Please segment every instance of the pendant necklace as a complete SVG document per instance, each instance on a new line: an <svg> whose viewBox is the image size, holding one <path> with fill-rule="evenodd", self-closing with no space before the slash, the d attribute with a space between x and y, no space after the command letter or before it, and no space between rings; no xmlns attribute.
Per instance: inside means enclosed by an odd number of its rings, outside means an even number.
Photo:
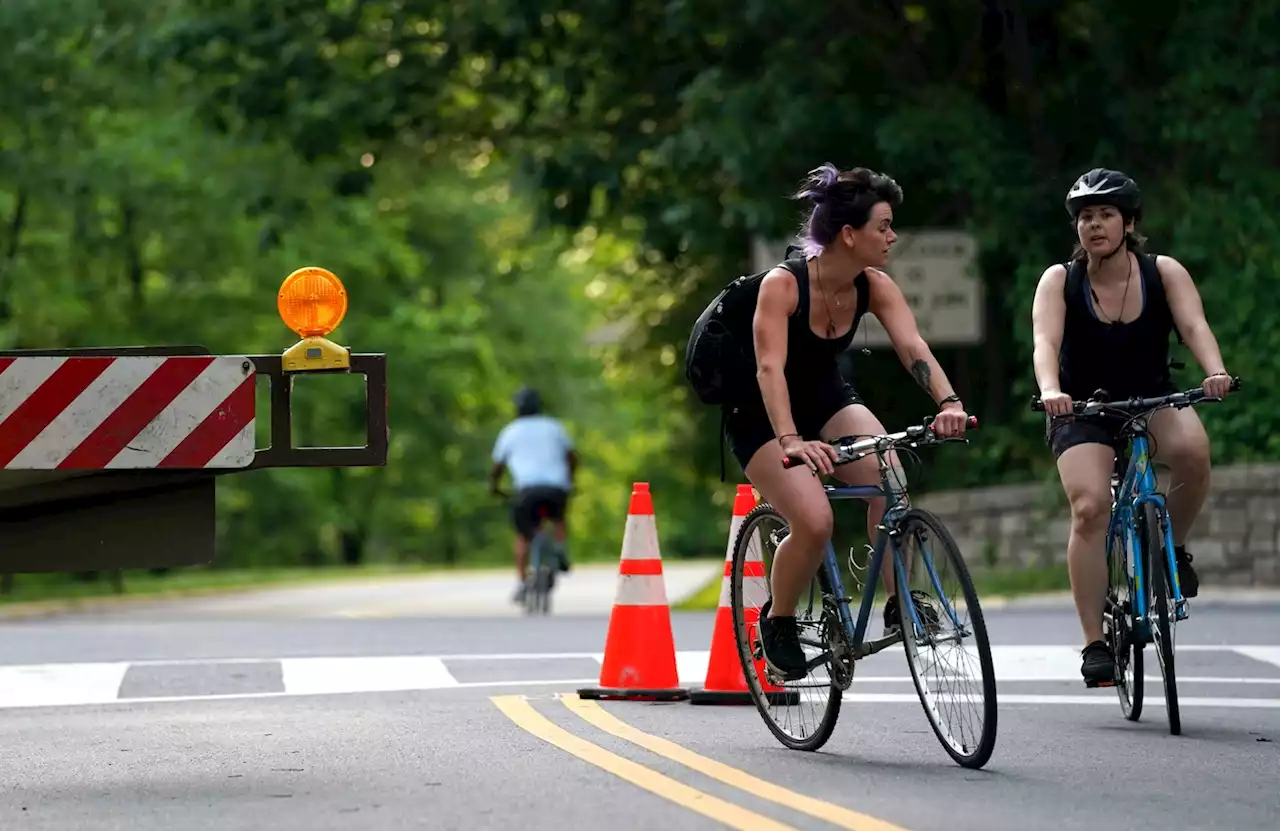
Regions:
<svg viewBox="0 0 1280 831"><path fill-rule="evenodd" d="M834 320L825 290L825 286L821 283L820 269L820 265L815 258L815 276L817 277L823 298L824 304L828 313L828 321L826 329L828 339L834 339L836 331ZM837 307L843 307L840 299L836 297L836 303Z"/></svg>

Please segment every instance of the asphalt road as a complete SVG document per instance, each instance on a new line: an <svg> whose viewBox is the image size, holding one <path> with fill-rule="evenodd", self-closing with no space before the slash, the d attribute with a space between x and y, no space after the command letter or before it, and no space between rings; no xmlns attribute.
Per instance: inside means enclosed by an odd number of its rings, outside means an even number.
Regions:
<svg viewBox="0 0 1280 831"><path fill-rule="evenodd" d="M1149 660L1147 713L1137 725L1122 719L1113 690L1087 691L1079 682L1075 616L1059 602L1010 606L988 611L1000 683L1000 730L995 756L982 772L960 769L946 756L925 721L900 650L889 650L862 663L832 741L819 753L790 752L776 743L753 708L581 701L572 691L597 681L609 614L589 609L541 620L482 613L474 602L452 615L415 606L394 590L380 612L365 586L346 595L329 585L325 601L288 592L232 601L201 600L0 623L0 829L344 829L789 829L856 828L870 831L992 829L1276 829L1280 823L1280 601L1204 602L1178 630L1183 736L1168 735L1156 662ZM673 622L681 682L696 687L704 678L714 615L674 613ZM490 588L505 598L510 582L501 578Z"/></svg>

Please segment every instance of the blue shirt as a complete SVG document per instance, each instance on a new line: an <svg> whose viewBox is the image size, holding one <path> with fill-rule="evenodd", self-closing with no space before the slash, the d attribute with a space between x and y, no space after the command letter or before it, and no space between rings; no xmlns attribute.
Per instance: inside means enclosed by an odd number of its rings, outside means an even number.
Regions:
<svg viewBox="0 0 1280 831"><path fill-rule="evenodd" d="M571 440L559 421L547 415L521 416L505 426L500 432L493 447L492 458L495 463L503 463L510 473L516 490L539 486L557 487L567 491L571 488L570 474L567 453L574 448Z"/></svg>

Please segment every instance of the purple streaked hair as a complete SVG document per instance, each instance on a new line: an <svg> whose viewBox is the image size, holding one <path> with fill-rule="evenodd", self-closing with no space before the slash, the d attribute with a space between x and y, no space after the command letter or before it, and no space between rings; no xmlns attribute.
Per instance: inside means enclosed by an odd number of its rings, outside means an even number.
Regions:
<svg viewBox="0 0 1280 831"><path fill-rule="evenodd" d="M835 239L845 224L859 230L866 224L872 209L878 202L886 202L896 209L901 203L903 195L900 186L889 176L861 167L842 172L833 164L828 162L810 171L804 184L793 198L810 202L812 208L797 237L797 242L806 257L816 256Z"/></svg>

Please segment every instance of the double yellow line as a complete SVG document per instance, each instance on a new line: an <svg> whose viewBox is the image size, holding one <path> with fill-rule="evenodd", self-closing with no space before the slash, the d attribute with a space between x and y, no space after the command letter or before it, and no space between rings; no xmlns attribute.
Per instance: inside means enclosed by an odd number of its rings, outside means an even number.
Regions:
<svg viewBox="0 0 1280 831"><path fill-rule="evenodd" d="M706 793L605 749L559 727L537 711L522 695L505 695L491 698L495 705L518 726L535 736L581 759L659 796L729 827L743 831L796 831L793 827ZM764 799L852 831L906 831L900 827L864 814L796 792L694 752L670 741L641 731L613 716L597 703L562 694L556 697L569 710L594 727L725 784Z"/></svg>

